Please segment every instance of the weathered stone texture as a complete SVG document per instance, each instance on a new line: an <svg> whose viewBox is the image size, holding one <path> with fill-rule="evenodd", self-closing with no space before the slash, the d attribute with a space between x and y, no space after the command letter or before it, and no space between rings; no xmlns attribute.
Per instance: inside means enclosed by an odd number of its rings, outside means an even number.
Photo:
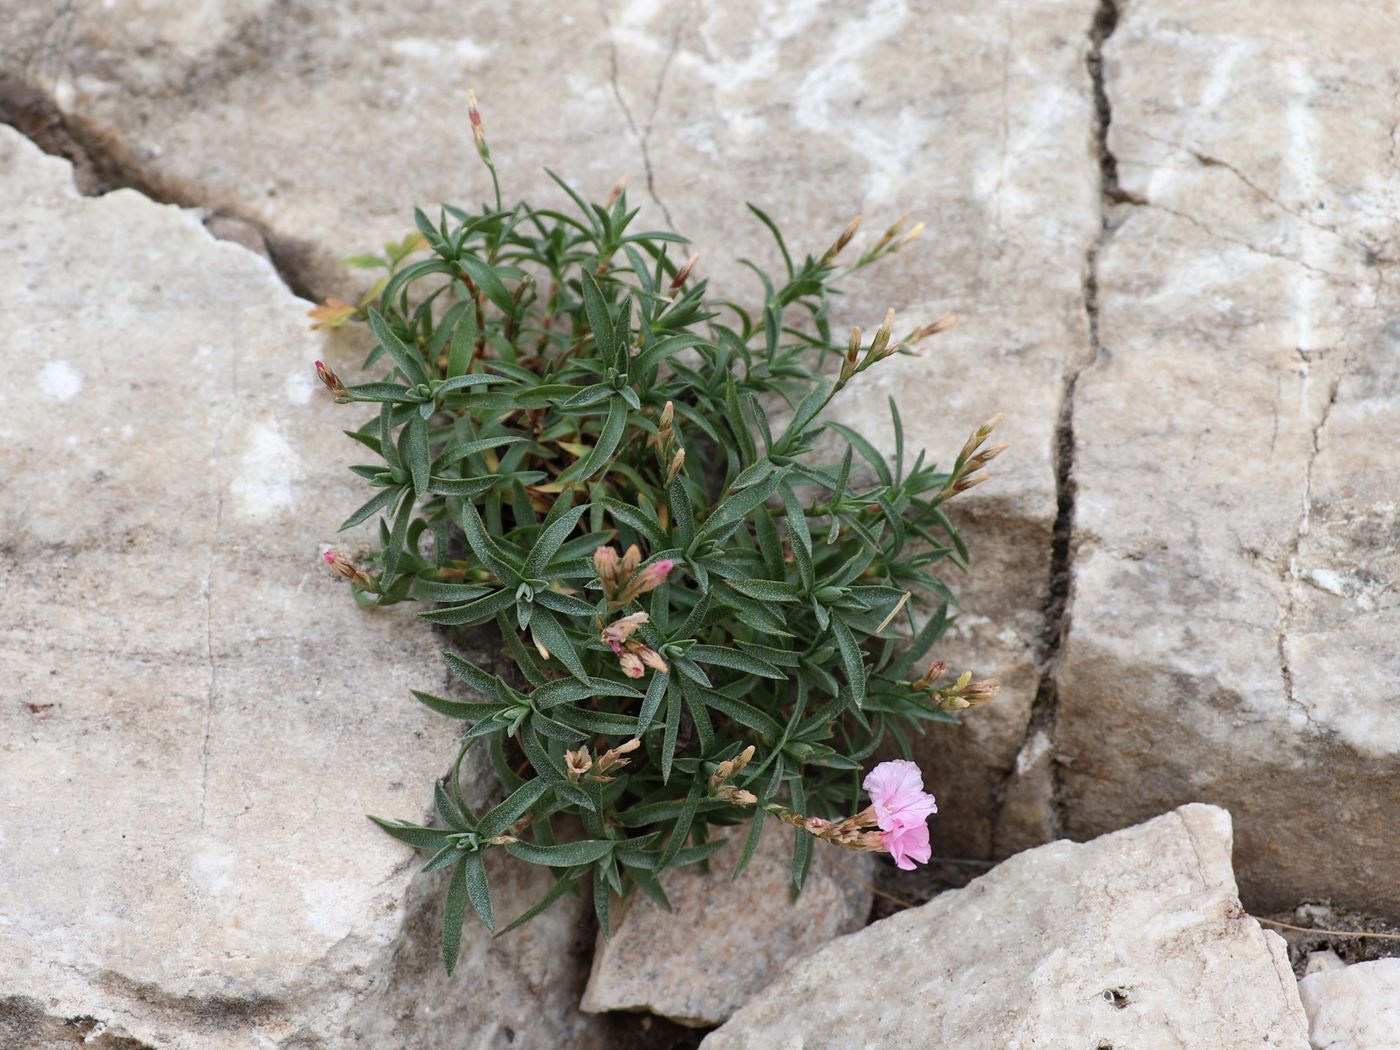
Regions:
<svg viewBox="0 0 1400 1050"><path fill-rule="evenodd" d="M720 1025L775 977L783 966L816 950L834 937L864 927L870 912L873 859L870 854L848 853L818 842L801 896L794 902L789 887L794 830L769 820L749 866L736 882L731 876L744 840L741 833L711 860L709 873L692 866L663 875L662 883L673 910L668 913L639 893L607 939L599 936L582 1008L587 1011L646 1010L692 1026Z"/></svg>
<svg viewBox="0 0 1400 1050"><path fill-rule="evenodd" d="M412 1015L420 990L395 977L415 952L434 952L435 927L417 941L413 927L436 924L437 904L405 903L415 864L407 849L376 830L363 815L422 816L425 785L442 772L454 749L454 725L413 704L408 688L438 680L438 644L428 626L392 612L365 613L318 564L318 549L357 500L338 408L314 386L310 362L329 347L305 331L304 310L262 258L210 237L194 215L123 190L94 200L77 195L68 166L0 127L0 281L6 289L6 386L0 406L0 815L0 995L8 998L4 1024L28 1024L40 1035L73 1017L161 1048L342 1045L358 1029L357 1012ZM422 1029L417 1046L502 1046L507 1026L547 1042L580 1036L577 911L566 906L513 942L470 936L461 971L431 1004L448 1028ZM500 878L502 914L524 908L549 882ZM469 1045L453 1030L469 1023L477 1034Z"/></svg>
<svg viewBox="0 0 1400 1050"><path fill-rule="evenodd" d="M1100 358L1080 379L1074 409L1075 556L1070 628L1059 686L1059 745L1070 762L1064 784L1073 835L1091 836L1190 797L1226 805L1237 815L1240 881L1254 906L1283 906L1301 896L1329 895L1369 909L1400 910L1400 847L1392 818L1400 798L1400 645L1400 549L1392 436L1400 425L1400 343L1393 292L1399 198L1394 133L1400 15L1392 7L1357 4L1267 4L1250 10L1183 2L1130 3L1105 48L1110 147L1124 198L1098 259Z"/></svg>
<svg viewBox="0 0 1400 1050"><path fill-rule="evenodd" d="M1400 1045L1400 959L1392 958L1321 970L1304 977L1298 984L1301 1001L1309 1020L1311 1045L1317 1050L1391 1050Z"/></svg>
<svg viewBox="0 0 1400 1050"><path fill-rule="evenodd" d="M1230 865L1230 819L1220 808L1192 805L1083 845L1060 841L1019 854L969 885L835 941L793 966L703 1043L704 1050L939 1047L947 1050L1122 1047L1306 1050L1308 1030L1282 938L1263 929L1241 909Z"/></svg>

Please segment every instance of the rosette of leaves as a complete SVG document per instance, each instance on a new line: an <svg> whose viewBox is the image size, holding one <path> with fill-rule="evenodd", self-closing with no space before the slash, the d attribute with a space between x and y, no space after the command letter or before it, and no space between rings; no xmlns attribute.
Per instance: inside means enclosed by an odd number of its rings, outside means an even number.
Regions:
<svg viewBox="0 0 1400 1050"><path fill-rule="evenodd" d="M800 813L845 815L858 806L860 769L888 737L907 753L912 729L954 719L911 681L913 667L946 628L952 597L934 570L967 554L940 505L968 473L966 453L946 472L907 452L893 401L894 447L888 459L856 431L823 418L831 398L860 372L905 347L883 326L870 342L833 338L828 303L837 278L888 255L903 242L893 231L842 272L834 260L851 231L826 254L795 260L771 219L752 209L772 233L783 267L773 276L749 262L762 290L753 306L712 300L671 254L684 239L670 232L636 231L625 194L591 205L559 179L573 211L515 205L416 213L420 252L353 260L388 270L361 312L376 342L365 367L384 371L382 381L336 388L342 402L374 404L378 412L349 434L374 460L352 468L374 492L344 525L380 516L379 540L353 588L364 604L421 603L421 617L452 630L494 623L515 667L501 675L450 651L443 656L470 699L415 693L431 710L466 723L454 771L436 785L436 826L375 818L388 834L431 854L427 869L451 868L443 931L444 961L453 967L468 904L490 930L498 929L484 857L492 849L553 871L553 889L499 932L522 924L567 892L588 887L605 932L616 900L638 890L668 908L659 875L674 866L702 863L734 833L744 837L740 871L752 856L770 801ZM638 548L642 566L674 562L666 582L618 608L602 590L593 554L603 544ZM648 614L636 637L667 666L632 679L599 635L605 624L639 611ZM486 812L474 812L461 793L462 758L471 747L486 748L508 796ZM585 746L596 756L636 738L641 744L612 769L580 772L567 758ZM756 755L719 798L710 777L751 744ZM811 858L812 837L798 834L790 867L799 891Z"/></svg>

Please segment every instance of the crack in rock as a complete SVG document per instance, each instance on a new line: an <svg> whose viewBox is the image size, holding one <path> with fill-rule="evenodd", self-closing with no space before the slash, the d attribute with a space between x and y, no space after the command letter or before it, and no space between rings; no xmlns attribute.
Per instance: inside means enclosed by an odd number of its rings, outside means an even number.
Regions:
<svg viewBox="0 0 1400 1050"><path fill-rule="evenodd" d="M1003 801L1011 782L1048 751L1050 764L1047 830L1055 839L1066 834L1068 823L1060 756L1056 754L1059 690L1058 676L1064 643L1071 621L1075 500L1074 460L1075 456L1074 405L1079 378L1103 353L1099 328L1100 291L1098 277L1098 256L1110 233L1110 209L1115 204L1140 202L1119 187L1116 158L1107 145L1112 113L1104 82L1103 47L1118 25L1119 12L1116 0L1099 0L1088 34L1090 44L1085 60L1094 102L1094 132L1099 171L1099 229L1085 251L1083 297L1087 334L1086 352L1067 362L1058 411L1054 455L1056 498L1048 592L1042 611L1043 627L1036 656L1041 673L1016 765L998 787L998 798Z"/></svg>
<svg viewBox="0 0 1400 1050"><path fill-rule="evenodd" d="M1334 379L1329 389L1328 398L1311 433L1311 443L1303 474L1303 490L1301 514L1283 570L1282 577L1287 589L1287 599L1277 631L1277 645L1280 673L1285 697L1289 705L1300 709L1310 726L1317 726L1310 709L1296 694L1291 664L1287 652L1287 639L1292 630L1298 602L1298 593L1301 580L1298 562L1303 539L1310 533L1314 466L1321 450L1322 436L1338 397L1342 381L1346 377L1344 373Z"/></svg>
<svg viewBox="0 0 1400 1050"><path fill-rule="evenodd" d="M660 100L671 65L679 49L682 36L690 18L690 6L678 23L656 81L645 127L640 127L620 87L620 54L611 18L604 0L599 0L598 9L607 31L610 66L610 86L611 92L637 143L642 157L647 193L664 215L668 227L674 230L675 225L669 209L656 192L654 171L649 150L649 142L659 108Z"/></svg>
<svg viewBox="0 0 1400 1050"><path fill-rule="evenodd" d="M305 269L292 261L286 247L262 222L235 210L206 207L187 193L157 183L120 155L120 151L103 140L102 134L79 118L64 113L49 94L14 75L0 72L0 122L14 128L47 154L68 160L73 166L73 179L81 195L95 198L120 189L131 189L158 203L174 205L199 212L204 225L215 236L238 243L256 252L258 247L249 244L245 236L220 236L234 229L255 234L265 248L263 253L289 291L305 300L319 302L325 297L313 289Z"/></svg>

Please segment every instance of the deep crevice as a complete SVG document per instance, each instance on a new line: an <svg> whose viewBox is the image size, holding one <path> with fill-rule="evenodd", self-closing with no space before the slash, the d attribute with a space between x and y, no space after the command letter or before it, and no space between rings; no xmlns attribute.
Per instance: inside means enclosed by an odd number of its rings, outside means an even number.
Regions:
<svg viewBox="0 0 1400 1050"><path fill-rule="evenodd" d="M1118 27L1119 11L1116 0L1100 0L1090 27L1086 61L1095 109L1094 133L1099 175L1099 227L1084 256L1083 297L1087 335L1086 352L1067 362L1057 421L1054 458L1056 497L1048 588L1043 608L1043 626L1036 656L1041 671L1024 740L1029 742L1042 733L1051 741L1051 789L1048 801L1048 828L1055 838L1068 833L1068 814L1063 782L1062 758L1055 752L1059 711L1059 672L1064 642L1071 624L1076 483L1074 473L1076 446L1073 406L1081 373L1101 357L1100 322L1099 254L1110 231L1111 210L1115 204L1142 203L1119 186L1117 161L1107 142L1113 115L1104 80L1103 45Z"/></svg>
<svg viewBox="0 0 1400 1050"><path fill-rule="evenodd" d="M201 211L206 227L217 227L217 219L234 219L255 231L266 249L266 256L285 285L295 295L311 301L323 300L313 287L309 267L296 257L304 253L302 247L272 233L258 220L234 210L209 208L173 186L155 181L120 156L120 151L104 141L100 133L77 118L65 115L45 92L12 74L0 73L0 122L15 129L48 154L66 159L73 165L74 183L83 196L98 197L119 189L131 189L156 202Z"/></svg>

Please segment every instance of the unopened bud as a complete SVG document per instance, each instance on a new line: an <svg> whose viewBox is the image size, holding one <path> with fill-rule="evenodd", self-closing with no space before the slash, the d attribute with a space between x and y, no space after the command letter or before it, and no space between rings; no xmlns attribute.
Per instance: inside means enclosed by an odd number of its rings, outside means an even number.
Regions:
<svg viewBox="0 0 1400 1050"><path fill-rule="evenodd" d="M843 230L821 259L824 264L829 263L848 245L861 225L862 215L857 215Z"/></svg>
<svg viewBox="0 0 1400 1050"><path fill-rule="evenodd" d="M613 186L606 201L605 207L609 209L620 199L630 178L630 173L624 173Z"/></svg>
<svg viewBox="0 0 1400 1050"><path fill-rule="evenodd" d="M347 392L343 383L334 371L318 359L315 363L316 372L321 383L337 397L347 396Z"/></svg>
<svg viewBox="0 0 1400 1050"><path fill-rule="evenodd" d="M366 590L374 590L374 581L370 576L333 550L328 550L323 553L323 560L335 574Z"/></svg>
<svg viewBox="0 0 1400 1050"><path fill-rule="evenodd" d="M852 332L840 371L839 383L843 384L851 378L856 372L861 340L861 331L860 327L854 327Z"/></svg>
<svg viewBox="0 0 1400 1050"><path fill-rule="evenodd" d="M716 796L720 800L739 806L750 806L756 804L758 800L757 796L748 790L734 788L728 785L724 785L717 791Z"/></svg>
<svg viewBox="0 0 1400 1050"><path fill-rule="evenodd" d="M594 557L595 568L598 573L601 584L605 590L615 585L616 581L618 561L618 553L612 546L601 546L595 550Z"/></svg>
<svg viewBox="0 0 1400 1050"><path fill-rule="evenodd" d="M968 439L960 453L960 459L965 460L973 454L990 435L995 427L1003 418L1002 414L998 413L978 427Z"/></svg>
<svg viewBox="0 0 1400 1050"><path fill-rule="evenodd" d="M904 223L908 218L907 211L897 219L865 253L867 257L872 257L893 241L900 231Z"/></svg>
<svg viewBox="0 0 1400 1050"><path fill-rule="evenodd" d="M473 89L469 89L467 93L468 110L474 141L478 152L484 158L489 158L489 150L484 133L484 127L478 108L476 95Z"/></svg>
<svg viewBox="0 0 1400 1050"><path fill-rule="evenodd" d="M672 427L674 416L674 410L673 403L668 400L665 404L659 419L659 428L664 430Z"/></svg>
<svg viewBox="0 0 1400 1050"><path fill-rule="evenodd" d="M684 449L680 449L675 454L668 469L666 480L666 485L669 487L675 479L684 465L685 457L685 453Z"/></svg>
<svg viewBox="0 0 1400 1050"><path fill-rule="evenodd" d="M645 593L661 585L667 578L676 563L671 559L662 559L647 566L638 576L639 593Z"/></svg>
<svg viewBox="0 0 1400 1050"><path fill-rule="evenodd" d="M965 465L965 469L972 471L980 469L1008 448L1008 444L1003 442L985 449L968 459Z"/></svg>
<svg viewBox="0 0 1400 1050"><path fill-rule="evenodd" d="M917 329L906 338L906 343L915 344L924 339L951 329L956 326L957 320L953 313L949 312L938 317L932 322Z"/></svg>
<svg viewBox="0 0 1400 1050"><path fill-rule="evenodd" d="M972 475L960 479L952 485L952 491L955 493L961 493L990 479L990 474L985 471L980 471Z"/></svg>
<svg viewBox="0 0 1400 1050"><path fill-rule="evenodd" d="M698 252L692 254L677 272L670 285L670 289L674 291L680 288L690 276L700 256Z"/></svg>
<svg viewBox="0 0 1400 1050"><path fill-rule="evenodd" d="M867 360L872 362L880 360L888 355L886 349L891 338L894 315L894 310L891 306L887 311L885 321L877 331L867 355Z"/></svg>
<svg viewBox="0 0 1400 1050"><path fill-rule="evenodd" d="M920 237L925 228L925 223L919 222L908 231L900 237L891 246L890 251L896 251L905 245Z"/></svg>

